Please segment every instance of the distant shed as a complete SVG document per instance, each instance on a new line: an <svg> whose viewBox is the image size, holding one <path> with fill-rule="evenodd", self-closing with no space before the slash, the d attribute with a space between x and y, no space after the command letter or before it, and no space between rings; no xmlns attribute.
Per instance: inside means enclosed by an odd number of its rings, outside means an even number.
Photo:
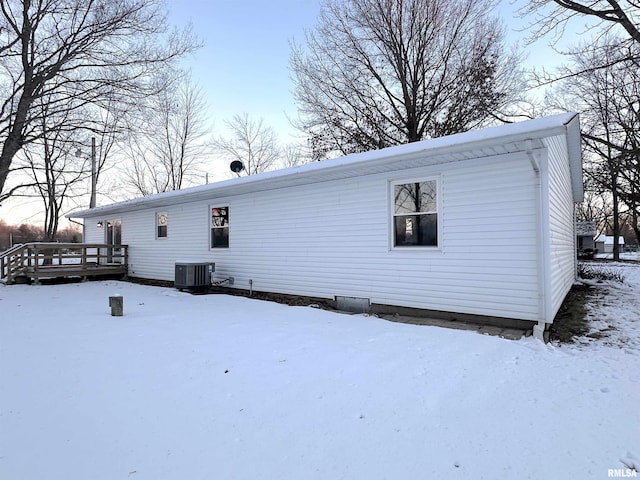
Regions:
<svg viewBox="0 0 640 480"><path fill-rule="evenodd" d="M108 242L116 236L129 246L129 276L174 281L176 261L186 258L202 262L215 262L215 281L233 278L233 288L328 298L354 298L376 307L406 307L439 314L513 320L531 324L539 337L555 315L575 279L576 259L574 204L583 199L579 119L577 114L564 114L413 143L132 200L73 213L70 217L84 219L85 242Z"/></svg>
<svg viewBox="0 0 640 480"><path fill-rule="evenodd" d="M612 253L614 245L614 236L609 236L601 234L596 237L594 241L597 249L599 253ZM618 241L620 252L624 251L625 241L624 237L621 234L618 238Z"/></svg>
<svg viewBox="0 0 640 480"><path fill-rule="evenodd" d="M577 253L579 258L592 258L596 248L594 240L596 233L596 222L590 221L576 222Z"/></svg>

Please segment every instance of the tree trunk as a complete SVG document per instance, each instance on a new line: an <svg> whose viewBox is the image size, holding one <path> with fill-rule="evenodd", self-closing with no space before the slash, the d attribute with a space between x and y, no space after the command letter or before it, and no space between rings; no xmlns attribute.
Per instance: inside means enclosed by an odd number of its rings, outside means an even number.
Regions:
<svg viewBox="0 0 640 480"><path fill-rule="evenodd" d="M619 202L617 188L612 188L613 212L613 259L617 261L620 260L620 254L619 243L618 239L620 235L619 208Z"/></svg>
<svg viewBox="0 0 640 480"><path fill-rule="evenodd" d="M11 131L3 145L2 151L0 154L0 199L2 195L7 178L9 174L12 161L17 152L22 148L22 135L15 123Z"/></svg>
<svg viewBox="0 0 640 480"><path fill-rule="evenodd" d="M632 228L635 234L636 238L636 242L639 246L640 244L640 221L639 223L640 218L637 213L635 209L634 208L632 215Z"/></svg>

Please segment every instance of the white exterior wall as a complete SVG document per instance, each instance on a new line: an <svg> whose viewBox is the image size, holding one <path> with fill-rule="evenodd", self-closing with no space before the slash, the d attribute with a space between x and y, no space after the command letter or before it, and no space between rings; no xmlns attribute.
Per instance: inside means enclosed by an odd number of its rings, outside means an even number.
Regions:
<svg viewBox="0 0 640 480"><path fill-rule="evenodd" d="M105 242L105 238L104 227L101 228L97 227L97 219L86 219L84 223L84 243L97 243L101 244Z"/></svg>
<svg viewBox="0 0 640 480"><path fill-rule="evenodd" d="M122 233L123 243L129 245L129 275L136 277L173 281L175 272L175 262L188 260L201 261L216 261L215 255L208 247L209 230L208 223L208 210L206 202L198 202L130 212L122 215ZM166 212L168 217L167 232L167 238L156 238L156 216L157 212Z"/></svg>
<svg viewBox="0 0 640 480"><path fill-rule="evenodd" d="M569 161L565 136L549 137L545 142L548 147L548 168L549 172L547 185L548 189L547 197L549 214L547 219L549 232L548 259L549 265L546 282L548 300L545 315L547 323L551 323L575 280L577 256L576 257L575 210L571 182Z"/></svg>
<svg viewBox="0 0 640 480"><path fill-rule="evenodd" d="M450 170L443 175L443 251L431 280L435 289L440 288L448 306L438 309L451 311L464 304L462 313L476 313L529 320L535 320L539 315L536 251L536 177L524 153L466 163Z"/></svg>
<svg viewBox="0 0 640 480"><path fill-rule="evenodd" d="M234 288L248 289L251 278L254 290L333 298L337 295L369 298L374 303L538 321L540 313L536 252L536 178L526 155L521 153L402 171L398 173L372 175L151 209L122 213L122 242L129 245L130 276L173 281L175 260L212 261L216 263L216 280L234 276ZM440 180L440 209L441 245L437 250L421 247L392 249L391 240L390 181L410 181L432 176ZM209 249L209 216L210 206L230 206L230 249ZM168 212L168 238L155 239L157 211ZM96 219L86 218L89 233Z"/></svg>

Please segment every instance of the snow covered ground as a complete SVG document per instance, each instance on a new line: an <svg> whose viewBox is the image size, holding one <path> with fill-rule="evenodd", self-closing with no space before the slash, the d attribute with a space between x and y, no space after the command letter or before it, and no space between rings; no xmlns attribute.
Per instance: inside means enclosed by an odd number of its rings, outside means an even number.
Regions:
<svg viewBox="0 0 640 480"><path fill-rule="evenodd" d="M576 339L576 343L585 344L601 344L621 348L631 354L639 354L640 350L640 263L634 265L623 262L603 262L595 261L586 263L592 268L598 269L613 276L620 276L624 278L624 282L589 280L583 282L593 286L593 292L587 306L587 317L590 323L590 331L586 336Z"/></svg>
<svg viewBox="0 0 640 480"><path fill-rule="evenodd" d="M373 317L340 314L307 307L294 307L225 295L194 296L171 289L109 281L48 286L0 285L0 480L177 479L514 479L606 478L640 462L640 264L614 264L626 277L625 282L596 284L597 292L588 310L596 335L573 344L543 344L533 338L511 341L467 331L392 323ZM109 316L108 295L124 295L125 317Z"/></svg>
<svg viewBox="0 0 640 480"><path fill-rule="evenodd" d="M620 260L635 261L640 261L640 252L620 252ZM596 259L613 259L613 253L602 253L594 255Z"/></svg>

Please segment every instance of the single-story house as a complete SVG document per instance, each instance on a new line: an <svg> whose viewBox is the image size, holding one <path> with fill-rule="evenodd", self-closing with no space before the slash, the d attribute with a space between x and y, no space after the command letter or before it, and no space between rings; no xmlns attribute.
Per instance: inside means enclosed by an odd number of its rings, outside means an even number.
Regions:
<svg viewBox="0 0 640 480"><path fill-rule="evenodd" d="M597 249L599 253L613 253L614 240L614 236L610 236L601 234L596 237L594 241ZM625 241L624 237L622 235L618 236L619 251L622 252L624 251Z"/></svg>
<svg viewBox="0 0 640 480"><path fill-rule="evenodd" d="M375 308L404 308L449 315L453 318L508 319L528 324L540 338L573 284L576 273L575 203L583 200L579 115L568 113L412 143L131 200L72 213L68 217L84 219L84 242L113 242L116 237L129 247L129 276L174 281L177 262L190 261L215 263L214 282L225 282L230 288L335 299L355 299Z"/></svg>

